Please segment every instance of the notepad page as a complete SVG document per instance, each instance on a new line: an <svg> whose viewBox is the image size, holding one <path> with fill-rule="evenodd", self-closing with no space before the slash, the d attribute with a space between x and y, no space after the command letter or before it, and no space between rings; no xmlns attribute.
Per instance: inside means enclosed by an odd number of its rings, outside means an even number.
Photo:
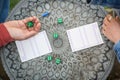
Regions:
<svg viewBox="0 0 120 80"><path fill-rule="evenodd" d="M48 39L47 35L45 31L43 31L39 33L33 37L30 38L22 41L16 41L16 43L20 57L20 58L22 62L27 61L31 59L33 59L40 56L44 55L48 53L51 53L52 51L52 47L51 49L50 43Z"/></svg>
<svg viewBox="0 0 120 80"><path fill-rule="evenodd" d="M69 41L72 51L73 52L88 48L98 45L103 43L103 40L101 35L100 32L97 22L89 24L82 26L78 27L73 29L67 30L67 33Z"/></svg>

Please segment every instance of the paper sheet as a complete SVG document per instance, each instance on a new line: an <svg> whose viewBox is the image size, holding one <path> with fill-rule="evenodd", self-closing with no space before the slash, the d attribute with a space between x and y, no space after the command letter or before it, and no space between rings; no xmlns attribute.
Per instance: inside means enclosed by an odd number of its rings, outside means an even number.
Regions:
<svg viewBox="0 0 120 80"><path fill-rule="evenodd" d="M48 39L47 35L45 31L43 31L39 33L33 37L29 38L29 39L21 41L16 41L16 43L20 57L22 62L35 58L46 54L49 53L53 52L52 51L52 47L51 49L50 43Z"/></svg>
<svg viewBox="0 0 120 80"><path fill-rule="evenodd" d="M79 27L73 29L67 30L67 33L69 40L72 51L73 52L84 49L98 45L103 43L103 40L100 33L100 30L99 30L97 22L90 24Z"/></svg>

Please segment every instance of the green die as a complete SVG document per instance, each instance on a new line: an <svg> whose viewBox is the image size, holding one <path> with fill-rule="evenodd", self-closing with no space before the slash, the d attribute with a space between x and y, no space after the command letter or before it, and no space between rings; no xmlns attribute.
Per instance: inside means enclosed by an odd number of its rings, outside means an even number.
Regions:
<svg viewBox="0 0 120 80"><path fill-rule="evenodd" d="M48 62L52 61L53 57L51 56L47 56L47 61L50 61Z"/></svg>
<svg viewBox="0 0 120 80"><path fill-rule="evenodd" d="M60 64L61 63L61 59L60 58L56 58L56 61L55 59L56 64Z"/></svg>
<svg viewBox="0 0 120 80"><path fill-rule="evenodd" d="M31 21L29 21L28 23L27 21L27 26L28 28L32 28L34 25L35 24Z"/></svg>
<svg viewBox="0 0 120 80"><path fill-rule="evenodd" d="M63 23L63 19L62 18L58 18L57 22L58 20L58 24L62 24Z"/></svg>
<svg viewBox="0 0 120 80"><path fill-rule="evenodd" d="M53 36L54 39L57 39L59 37L58 33L54 33Z"/></svg>

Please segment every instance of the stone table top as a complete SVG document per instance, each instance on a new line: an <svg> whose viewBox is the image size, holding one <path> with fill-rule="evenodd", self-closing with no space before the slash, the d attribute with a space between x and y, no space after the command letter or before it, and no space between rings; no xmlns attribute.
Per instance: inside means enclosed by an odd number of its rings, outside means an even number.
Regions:
<svg viewBox="0 0 120 80"><path fill-rule="evenodd" d="M86 4L86 0L21 0L9 15L7 20L16 20L25 18L31 16L36 16L40 19L42 26L41 31L44 30L47 32L48 38L51 44L53 51L52 53L24 62L21 62L19 54L16 46L14 42L11 43L1 49L1 57L4 68L8 75L11 80L105 80L110 72L114 62L114 57L115 59L114 53L112 49L113 44L103 36L101 32L104 42L105 43L97 46L72 53L69 42L67 37L66 30L94 22L98 22L99 28L101 29L102 22L105 16L105 13L102 7L93 5ZM49 55L50 55L58 57L62 60L62 63L57 65L54 59L52 62L48 62L45 58ZM46 11L50 11L50 15L48 17L42 18L40 15ZM53 39L53 35L54 31L58 33L60 38L56 40ZM59 18L63 18L63 24L57 24L57 19ZM25 53L28 54L30 53Z"/></svg>

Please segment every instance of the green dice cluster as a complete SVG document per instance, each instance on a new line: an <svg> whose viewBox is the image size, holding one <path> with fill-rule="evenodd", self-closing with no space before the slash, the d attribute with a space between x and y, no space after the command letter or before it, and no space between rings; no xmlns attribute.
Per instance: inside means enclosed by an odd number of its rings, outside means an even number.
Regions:
<svg viewBox="0 0 120 80"><path fill-rule="evenodd" d="M28 28L32 28L34 26L34 22L30 21L28 23L27 21L27 26Z"/></svg>
<svg viewBox="0 0 120 80"><path fill-rule="evenodd" d="M60 58L56 58L55 61L56 64L60 64L61 63L61 59ZM53 60L53 57L49 55L48 57L47 55L47 61L49 62Z"/></svg>

